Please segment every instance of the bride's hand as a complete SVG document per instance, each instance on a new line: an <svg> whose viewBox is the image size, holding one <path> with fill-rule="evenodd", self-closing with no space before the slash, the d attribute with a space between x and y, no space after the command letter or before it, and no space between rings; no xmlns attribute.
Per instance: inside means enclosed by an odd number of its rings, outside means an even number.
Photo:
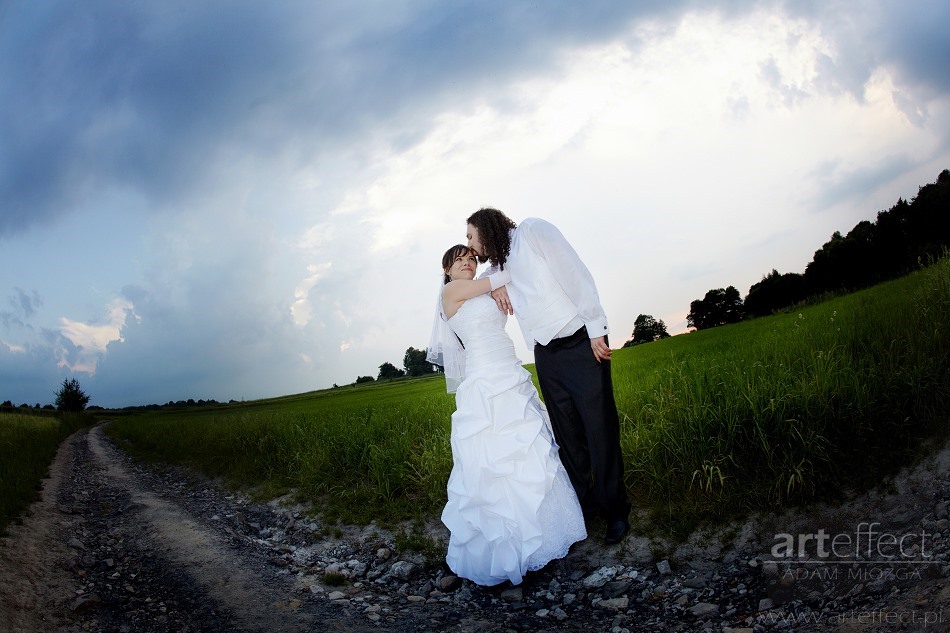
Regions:
<svg viewBox="0 0 950 633"><path fill-rule="evenodd" d="M513 310L506 287L504 286L498 288L490 293L491 297L494 299L499 310L509 315L513 315Z"/></svg>

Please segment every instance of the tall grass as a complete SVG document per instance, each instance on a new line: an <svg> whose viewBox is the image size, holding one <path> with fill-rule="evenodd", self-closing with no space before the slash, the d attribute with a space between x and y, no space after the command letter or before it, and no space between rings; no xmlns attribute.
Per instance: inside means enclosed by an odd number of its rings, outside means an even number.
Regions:
<svg viewBox="0 0 950 633"><path fill-rule="evenodd" d="M634 496L654 506L657 517L671 528L689 528L700 519L834 495L846 489L864 487L909 462L926 438L947 435L950 406L950 260L943 260L908 277L790 313L678 337L615 353L614 382L622 417L622 440L628 487Z"/></svg>
<svg viewBox="0 0 950 633"><path fill-rule="evenodd" d="M293 490L305 498L322 500L330 517L357 522L427 516L444 504L445 486L452 465L449 441L450 416L454 408L454 398L445 392L444 379L435 376L411 381L373 384L182 414L163 413L119 419L108 429L133 452L143 457L169 462L181 462L240 485L262 488L264 493L275 494Z"/></svg>
<svg viewBox="0 0 950 633"><path fill-rule="evenodd" d="M950 391L950 260L945 260L905 278L785 314L681 336L614 352L613 371L628 489L637 505L654 507L656 521L672 530L688 528L703 519L827 496L874 481L914 457L924 439L946 434ZM449 419L455 404L440 377L339 389L192 412L163 412L120 419L109 430L135 452L162 461L186 463L244 485L255 484L274 492L293 488L306 497L324 502L330 515L346 520L394 519L437 514L445 500L445 484L450 470Z"/></svg>
<svg viewBox="0 0 950 633"><path fill-rule="evenodd" d="M60 418L44 415L13 413L0 413L0 492L0 533L36 498L41 479L48 473L50 464L60 443L74 431L89 423L89 419L81 415Z"/></svg>

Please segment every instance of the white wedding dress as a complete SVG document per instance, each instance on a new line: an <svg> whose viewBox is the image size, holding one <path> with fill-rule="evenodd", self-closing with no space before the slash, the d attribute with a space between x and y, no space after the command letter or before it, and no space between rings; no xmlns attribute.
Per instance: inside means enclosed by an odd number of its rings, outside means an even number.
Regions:
<svg viewBox="0 0 950 633"><path fill-rule="evenodd" d="M583 517L575 492L560 461L547 414L528 373L515 355L513 343L503 328L508 317L496 307L495 302L486 294L467 300L447 323L465 344L465 375L456 393L457 410L452 416L451 439L453 466L447 486L448 500L441 517L451 534L446 561L454 573L482 585L495 585L508 580L518 585L527 571L540 569L550 561L565 556L573 543L587 538Z"/></svg>

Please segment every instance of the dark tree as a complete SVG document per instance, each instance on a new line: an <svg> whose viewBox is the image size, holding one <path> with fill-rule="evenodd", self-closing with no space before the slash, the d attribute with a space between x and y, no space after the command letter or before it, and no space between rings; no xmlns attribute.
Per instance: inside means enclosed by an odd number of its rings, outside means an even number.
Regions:
<svg viewBox="0 0 950 633"><path fill-rule="evenodd" d="M377 380L388 380L404 376L403 370L396 368L391 362L386 362L379 366L379 372Z"/></svg>
<svg viewBox="0 0 950 633"><path fill-rule="evenodd" d="M743 308L746 316L754 317L770 315L777 310L794 305L804 300L807 296L807 289L803 275L796 273L779 274L774 268L769 274L764 276L760 282L752 285L744 301Z"/></svg>
<svg viewBox="0 0 950 633"><path fill-rule="evenodd" d="M709 290L703 300L695 300L691 303L687 321L688 326L700 330L741 321L744 317L742 300L737 289L733 285L729 287Z"/></svg>
<svg viewBox="0 0 950 633"><path fill-rule="evenodd" d="M646 343L669 337L666 326L663 320L657 320L651 315L640 314L636 319L631 341L626 342L623 347L629 347L643 343Z"/></svg>
<svg viewBox="0 0 950 633"><path fill-rule="evenodd" d="M931 257L939 257L950 242L950 170L943 170L938 176L937 181L919 188L918 194L911 203L912 211L909 218L908 231L914 246L914 259L919 258L924 263Z"/></svg>
<svg viewBox="0 0 950 633"><path fill-rule="evenodd" d="M82 412L85 408L91 398L83 392L77 379L65 379L61 388L56 394L55 404L58 410L66 412Z"/></svg>
<svg viewBox="0 0 950 633"><path fill-rule="evenodd" d="M376 380L371 376L358 376L355 382L357 384L367 383L369 382L373 382Z"/></svg>
<svg viewBox="0 0 950 633"><path fill-rule="evenodd" d="M433 365L426 360L427 349L416 349L410 346L406 351L404 357L404 364L405 374L409 376L420 376L433 373Z"/></svg>
<svg viewBox="0 0 950 633"><path fill-rule="evenodd" d="M891 275L899 274L908 268L915 258L912 252L912 247L908 231L911 206L905 199L899 198L898 202L889 210L879 211L876 222L879 250L880 266Z"/></svg>
<svg viewBox="0 0 950 633"><path fill-rule="evenodd" d="M905 274L941 255L950 244L950 171L944 169L935 182L919 188L918 195L909 203L902 198L889 210L878 213L876 222L861 221L844 237L838 231L817 251L805 270L805 279L809 295L858 289Z"/></svg>

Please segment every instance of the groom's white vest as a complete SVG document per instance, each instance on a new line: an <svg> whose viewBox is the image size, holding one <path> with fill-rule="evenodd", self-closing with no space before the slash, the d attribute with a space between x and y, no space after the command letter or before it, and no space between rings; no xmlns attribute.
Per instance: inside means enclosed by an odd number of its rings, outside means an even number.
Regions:
<svg viewBox="0 0 950 633"><path fill-rule="evenodd" d="M529 349L533 349L535 342L545 345L555 338L568 335L586 325L589 337L593 338L607 335L609 331L606 318L591 274L559 230L547 221L536 218L527 218L512 232L511 249L505 267L511 273L511 281L507 286L512 305Z"/></svg>

